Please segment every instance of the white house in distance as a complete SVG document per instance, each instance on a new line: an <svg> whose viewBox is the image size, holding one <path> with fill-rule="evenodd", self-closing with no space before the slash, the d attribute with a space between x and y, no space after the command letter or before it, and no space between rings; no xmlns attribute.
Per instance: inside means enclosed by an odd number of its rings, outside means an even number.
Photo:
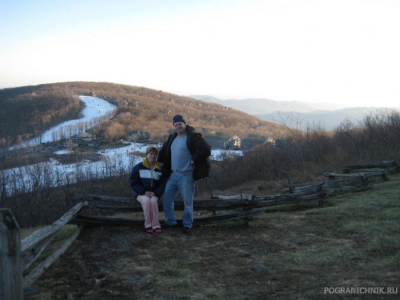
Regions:
<svg viewBox="0 0 400 300"><path fill-rule="evenodd" d="M225 143L225 148L228 149L232 149L236 150L241 148L241 139L236 135L235 135Z"/></svg>
<svg viewBox="0 0 400 300"><path fill-rule="evenodd" d="M96 138L96 136L90 134L84 131L77 135L73 137L73 140L78 141L91 141L91 140Z"/></svg>

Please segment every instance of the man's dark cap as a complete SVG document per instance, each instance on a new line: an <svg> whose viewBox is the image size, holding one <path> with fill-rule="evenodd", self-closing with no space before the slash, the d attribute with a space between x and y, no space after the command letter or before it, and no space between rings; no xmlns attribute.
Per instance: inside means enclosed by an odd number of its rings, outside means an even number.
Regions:
<svg viewBox="0 0 400 300"><path fill-rule="evenodd" d="M186 124L185 120L184 119L181 115L175 115L173 118L173 124L175 124L177 122L181 122Z"/></svg>

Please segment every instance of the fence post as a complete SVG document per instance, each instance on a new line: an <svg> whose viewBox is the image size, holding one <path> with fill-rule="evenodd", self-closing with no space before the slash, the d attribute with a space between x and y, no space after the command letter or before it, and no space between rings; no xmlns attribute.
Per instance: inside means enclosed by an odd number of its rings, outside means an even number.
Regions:
<svg viewBox="0 0 400 300"><path fill-rule="evenodd" d="M1 272L0 277L0 300L23 300L22 276L20 229L18 223L9 209L0 209L0 268Z"/></svg>

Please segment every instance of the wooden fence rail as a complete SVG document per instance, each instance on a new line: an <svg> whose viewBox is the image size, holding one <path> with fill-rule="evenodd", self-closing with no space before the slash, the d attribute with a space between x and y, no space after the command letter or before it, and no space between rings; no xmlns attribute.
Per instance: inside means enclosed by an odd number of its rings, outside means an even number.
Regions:
<svg viewBox="0 0 400 300"><path fill-rule="evenodd" d="M1 271L0 282L0 300L21 300L25 296L39 293L39 288L30 286L60 255L64 253L80 233L81 227L59 248L47 257L45 261L41 263L26 275L23 275L23 271L28 269L32 265L51 242L57 233L77 215L87 203L79 203L70 210L54 223L41 229L35 231L29 236L21 241L20 236L20 229L18 224L10 210L6 209L0 209L0 267Z"/></svg>
<svg viewBox="0 0 400 300"><path fill-rule="evenodd" d="M261 196L256 196L249 194L225 195L211 195L211 199L203 200L195 200L193 205L195 210L204 210L213 212L213 216L204 217L200 218L196 217L194 221L197 224L201 224L227 221L231 219L243 219L246 225L253 215L257 215L264 211L260 208L265 208L270 206L307 203L316 202L320 205L323 205L325 200L329 197L344 193L364 191L370 188L369 176L364 174L363 176L348 176L348 178L336 180L329 180L322 182L317 182L306 184L294 184L288 185L288 194L284 194ZM77 194L75 199L79 201L87 201L90 205L85 206L84 210L96 208L103 210L109 210L127 212L142 212L142 205L131 197L106 196L94 194ZM82 212L70 223L75 224L131 224L143 225L144 219L139 218L115 217L111 216L93 216L87 215ZM178 199L175 203L175 210L179 211L184 209L184 202ZM115 205L103 204L99 204L99 202L111 202ZM159 211L164 211L160 202L159 207ZM216 216L217 211L222 212ZM183 220L178 220L179 225Z"/></svg>
<svg viewBox="0 0 400 300"><path fill-rule="evenodd" d="M0 267L1 271L0 278L0 299L23 299L22 277L21 258L20 253L21 249L20 236L20 229L16 220L10 210L6 209L0 209Z"/></svg>
<svg viewBox="0 0 400 300"><path fill-rule="evenodd" d="M398 162L394 160L385 160L387 161L382 161L378 163L362 164L355 164L343 166L342 171L343 169L343 173L347 173L354 172L354 170L361 170L365 171L368 169L374 169L372 170L380 169L384 169L392 173L399 172L400 170Z"/></svg>
<svg viewBox="0 0 400 300"><path fill-rule="evenodd" d="M214 199L200 200L196 200L194 203L194 210L223 210L236 209L247 205L254 204L257 200L248 196L246 198L242 198L238 195L239 196L221 196L221 198L214 197ZM81 201L85 200L89 203L91 199L93 202L99 201L100 202L111 202L123 204L129 204L129 206L121 206L107 205L95 204L91 206L87 206L86 208L90 208L93 207L103 209L107 209L120 211L135 212L142 212L142 207L140 203L136 201L131 197L117 197L98 195L91 194L87 195L77 194L75 198L76 200ZM175 210L180 211L184 209L184 204L182 200L176 200L174 206L175 204ZM163 208L160 202L159 207L159 211L163 211Z"/></svg>

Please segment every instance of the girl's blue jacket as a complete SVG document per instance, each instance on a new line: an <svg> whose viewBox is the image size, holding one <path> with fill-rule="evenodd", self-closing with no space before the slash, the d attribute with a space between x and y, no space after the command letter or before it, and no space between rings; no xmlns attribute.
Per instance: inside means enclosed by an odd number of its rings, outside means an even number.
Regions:
<svg viewBox="0 0 400 300"><path fill-rule="evenodd" d="M153 170L150 169L147 158L144 161L134 166L130 175L130 185L133 191L134 196L135 200L138 195L144 195L146 191L152 191L159 198L164 192L166 182L165 178L162 173L160 166L156 163Z"/></svg>

